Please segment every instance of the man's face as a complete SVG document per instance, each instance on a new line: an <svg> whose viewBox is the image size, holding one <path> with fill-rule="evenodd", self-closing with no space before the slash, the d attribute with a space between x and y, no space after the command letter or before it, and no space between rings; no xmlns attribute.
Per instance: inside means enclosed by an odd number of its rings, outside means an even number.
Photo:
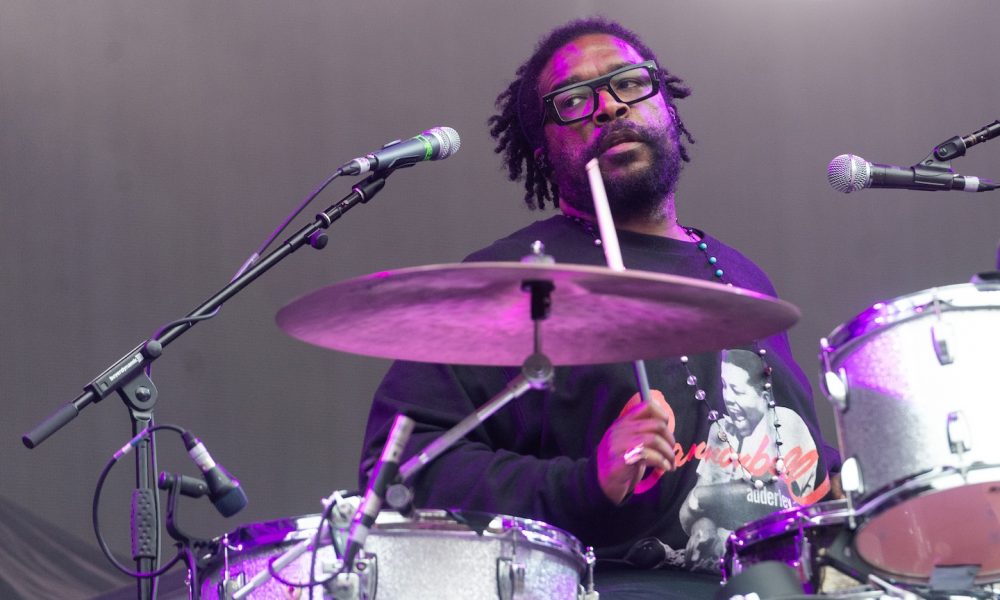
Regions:
<svg viewBox="0 0 1000 600"><path fill-rule="evenodd" d="M593 116L564 126L548 120L544 127L546 149L562 199L578 210L590 214L595 213L584 165L593 158L598 158L611 206L616 218L623 219L650 216L661 209L663 200L674 189L680 168L679 145L671 111L660 93L631 105L617 102L606 89L601 89ZM627 65L640 63L645 60L632 46L613 36L605 34L586 34L558 49L539 74L539 90L540 96L570 84L595 78Z"/></svg>
<svg viewBox="0 0 1000 600"><path fill-rule="evenodd" d="M767 409L767 399L762 396L750 380L750 375L747 371L740 367L724 361L721 367L721 376L723 387L723 396L727 411L740 437L744 438L749 435L763 418Z"/></svg>

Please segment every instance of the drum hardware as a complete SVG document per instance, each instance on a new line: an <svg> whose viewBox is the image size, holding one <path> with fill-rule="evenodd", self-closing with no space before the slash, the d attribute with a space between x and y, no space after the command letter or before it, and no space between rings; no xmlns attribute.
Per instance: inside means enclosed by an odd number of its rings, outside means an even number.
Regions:
<svg viewBox="0 0 1000 600"><path fill-rule="evenodd" d="M335 491L329 497L321 499L321 504L325 510L332 505L329 511L329 519L335 531L334 532L347 530L360 503L360 498L355 495L350 495L345 497L341 491Z"/></svg>
<svg viewBox="0 0 1000 600"><path fill-rule="evenodd" d="M938 322L932 325L931 330L932 343L936 355L940 364L945 365L952 364L955 360L949 340L954 337L953 328L945 323ZM938 307L937 302L934 307Z"/></svg>
<svg viewBox="0 0 1000 600"><path fill-rule="evenodd" d="M998 244L997 266L998 270L992 271L981 272L974 275L971 280L971 283L975 285L981 284L1000 283L1000 244Z"/></svg>
<svg viewBox="0 0 1000 600"><path fill-rule="evenodd" d="M853 530L849 528L843 528L836 535L828 546L819 549L817 553L819 566L829 566L859 582L864 583L873 573L872 567L860 560L852 549L853 535Z"/></svg>
<svg viewBox="0 0 1000 600"><path fill-rule="evenodd" d="M960 465L964 465L963 457L965 453L972 451L971 442L971 434L963 412L959 411L953 411L948 414L947 419L947 436L950 449L952 453L958 455Z"/></svg>
<svg viewBox="0 0 1000 600"><path fill-rule="evenodd" d="M220 600L241 600L273 577L272 572L281 572L312 547L315 541L315 536L310 536L302 540L270 563L268 568L260 570L244 585L230 596L220 596ZM347 497L340 491L334 491L327 497L321 500L324 510L324 514L336 515L334 518L340 531L344 531L349 524L360 503L360 499L356 496ZM316 528L321 528L323 523L322 518Z"/></svg>
<svg viewBox="0 0 1000 600"><path fill-rule="evenodd" d="M241 588L246 585L246 575L242 572L237 573L236 577L232 577L229 564L229 551L242 552L243 548L243 544L238 544L234 546L229 543L229 538L228 533L223 535L219 545L223 554L223 578L218 587L218 594L220 598L231 598L234 593Z"/></svg>
<svg viewBox="0 0 1000 600"><path fill-rule="evenodd" d="M516 596L520 596L523 592L525 587L526 573L527 567L522 563L516 562L516 557L502 557L497 560L497 571L498 593L500 600L511 600Z"/></svg>
<svg viewBox="0 0 1000 600"><path fill-rule="evenodd" d="M599 593L595 591L594 582L594 570L596 563L596 555L592 546L586 546L584 553L584 557L586 565L586 586L580 585L578 589L577 600L599 600Z"/></svg>
<svg viewBox="0 0 1000 600"><path fill-rule="evenodd" d="M409 516L413 509L412 503L414 495L411 489L406 485L402 483L395 483L390 485L386 492L386 502L392 509L397 511L405 516Z"/></svg>
<svg viewBox="0 0 1000 600"><path fill-rule="evenodd" d="M841 486L845 494L845 500L847 505L848 523L849 528L853 531L857 527L856 518L856 508L854 502L855 496L862 494L864 490L862 476L858 462L854 457L850 457L843 461L841 469Z"/></svg>
<svg viewBox="0 0 1000 600"><path fill-rule="evenodd" d="M544 279L524 279L519 286L522 291L530 294L530 317L533 329L532 338L533 352L523 361L521 374L516 377L499 393L408 460L399 470L400 479L405 482L418 470L430 462L512 400L521 396L530 389L542 390L548 388L554 374L552 361L542 351L542 338L541 323L549 317L552 306L552 293L556 288L552 281ZM537 240L532 246L532 254L525 257L523 264L540 265L548 268L554 263L553 259L544 254L544 246Z"/></svg>
<svg viewBox="0 0 1000 600"><path fill-rule="evenodd" d="M369 554L361 550L354 562L350 570L345 569L341 560L323 561L321 571L332 576L322 586L330 597L339 600L355 600L375 598L378 578L377 555Z"/></svg>
<svg viewBox="0 0 1000 600"><path fill-rule="evenodd" d="M923 600L921 596L907 590L894 585L890 582L883 579L873 574L868 574L869 581L876 585L891 598L897 598L901 600Z"/></svg>
<svg viewBox="0 0 1000 600"><path fill-rule="evenodd" d="M822 376L820 381L823 386L825 394L834 406L836 408L841 411L847 410L848 394L849 389L846 370L841 368L834 372L830 363L830 355L833 351L829 344L828 338L820 338L820 345L821 349L820 356L823 368Z"/></svg>
<svg viewBox="0 0 1000 600"><path fill-rule="evenodd" d="M961 592L972 589L976 578L978 577L980 569L979 565L949 565L947 566L935 566L930 577L930 590L937 592Z"/></svg>

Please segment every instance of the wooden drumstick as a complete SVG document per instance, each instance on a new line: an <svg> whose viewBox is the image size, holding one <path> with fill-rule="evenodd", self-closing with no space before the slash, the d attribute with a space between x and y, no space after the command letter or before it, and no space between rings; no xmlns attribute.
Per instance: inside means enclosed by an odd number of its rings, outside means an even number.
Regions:
<svg viewBox="0 0 1000 600"><path fill-rule="evenodd" d="M600 172L598 159L594 158L587 163L586 168L591 190L603 248L607 264L611 270L621 272L626 270L622 259L621 252L602 177ZM651 402L651 397L647 374L643 360L637 360L632 363L642 403L647 403ZM630 497L635 488L645 475L645 467L640 467L630 484L625 498ZM634 451L642 452L642 443L629 451L626 455Z"/></svg>
<svg viewBox="0 0 1000 600"><path fill-rule="evenodd" d="M607 265L611 270L621 272L626 270L622 259L621 252L602 177L599 168L598 159L594 158L585 165L590 184L603 248L606 259ZM641 399L645 403L650 402L650 391L645 366L643 360L635 360L633 364Z"/></svg>

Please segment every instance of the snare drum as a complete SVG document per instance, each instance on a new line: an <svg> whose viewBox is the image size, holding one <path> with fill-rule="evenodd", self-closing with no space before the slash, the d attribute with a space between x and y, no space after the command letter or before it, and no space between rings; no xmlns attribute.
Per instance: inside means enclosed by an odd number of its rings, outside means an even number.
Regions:
<svg viewBox="0 0 1000 600"><path fill-rule="evenodd" d="M361 597L369 600L411 600L451 598L475 599L576 599L582 573L586 563L578 540L568 533L540 522L521 518L417 509L408 519L393 511L383 511L366 539L363 559L371 584ZM222 544L201 574L203 599L220 599L220 583L227 579L248 581L255 575L268 569L268 563L302 540L312 538L319 523L319 515L243 526L228 535L228 546L242 549L223 552ZM248 597L255 599L309 598L308 589L292 589L271 578ZM311 556L306 552L279 573L283 580L299 583L308 583ZM319 564L334 564L334 550L326 543L316 559ZM317 570L316 578L320 581L329 577L331 573ZM315 598L323 598L321 587L317 585ZM230 590L239 588L230 582Z"/></svg>
<svg viewBox="0 0 1000 600"><path fill-rule="evenodd" d="M860 557L883 573L903 582L924 583L948 569L967 568L976 584L1000 580L1000 381L1000 284L976 283L938 288L879 303L837 329L821 342L824 388L835 408L841 450L859 473L859 487L850 495L857 505L858 527L854 543Z"/></svg>
<svg viewBox="0 0 1000 600"><path fill-rule="evenodd" d="M723 577L727 581L749 567L768 561L777 561L792 567L798 575L805 592L829 594L862 587L862 582L829 565L825 555L838 537L848 531L849 512L845 500L836 500L803 507L793 507L773 514L735 530L728 538L722 566Z"/></svg>

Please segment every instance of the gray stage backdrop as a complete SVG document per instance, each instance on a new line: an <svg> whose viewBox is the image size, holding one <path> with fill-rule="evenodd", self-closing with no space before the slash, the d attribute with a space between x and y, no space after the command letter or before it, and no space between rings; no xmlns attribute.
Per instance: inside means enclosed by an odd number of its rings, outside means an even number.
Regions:
<svg viewBox="0 0 1000 600"><path fill-rule="evenodd" d="M494 98L543 32L568 18L603 13L637 29L695 92L679 109L697 139L678 194L681 222L703 228L743 250L771 274L780 294L800 307L804 318L790 331L797 358L815 382L817 340L876 301L956 282L994 266L1000 227L1000 196L873 190L847 196L830 189L824 175L828 161L848 151L877 162L913 165L941 141L1000 118L998 4L992 0L938 1L563 1L445 2L440 0L370 1L4 1L0 6L0 407L0 494L90 541L90 495L102 465L130 436L128 413L115 396L88 409L50 440L31 452L21 445L20 434L76 396L86 382L162 324L185 314L224 285L253 249L297 203L343 161L435 125L450 125L461 133L462 151L448 160L397 173L375 202L357 208L335 226L326 251L301 250L167 349L152 373L160 392L157 421L190 427L243 483L252 504L232 521L219 518L205 501L183 503L184 525L208 537L243 523L316 512L319 499L333 489L353 487L369 398L389 363L306 346L277 330L273 315L288 301L320 286L383 269L449 262L539 217L522 206L520 188L502 175L486 125ZM131 462L116 469L106 490L103 517L114 546L126 555ZM978 146L956 164L958 172L1000 179L1000 145ZM175 435L160 438L161 468L193 473ZM327 207L349 190L345 179L323 194L309 214ZM817 397L827 435L836 436L830 407Z"/></svg>

